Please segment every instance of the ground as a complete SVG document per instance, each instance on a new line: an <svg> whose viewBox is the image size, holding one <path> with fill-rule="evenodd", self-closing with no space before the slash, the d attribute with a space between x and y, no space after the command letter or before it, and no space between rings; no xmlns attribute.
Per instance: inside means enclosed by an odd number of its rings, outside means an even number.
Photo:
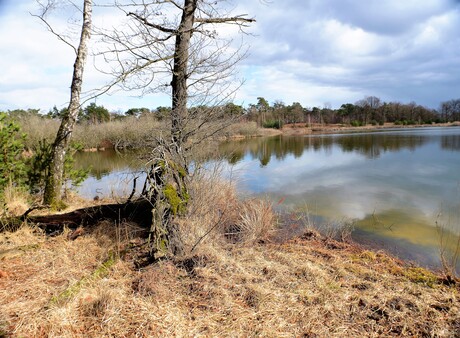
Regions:
<svg viewBox="0 0 460 338"><path fill-rule="evenodd" d="M136 247L136 226L128 224L116 225L104 223L90 231L74 236L67 232L55 237L47 237L35 228L26 226L14 233L0 234L0 328L6 337L164 337L172 336L193 337L377 337L385 336L460 337L460 284L449 284L442 278L429 271L405 264L381 252L368 251L354 244L341 242L321 236L315 230L301 229L301 236L286 240L280 238L249 244L228 243L201 246L192 254L140 268L135 265L128 249Z"/></svg>

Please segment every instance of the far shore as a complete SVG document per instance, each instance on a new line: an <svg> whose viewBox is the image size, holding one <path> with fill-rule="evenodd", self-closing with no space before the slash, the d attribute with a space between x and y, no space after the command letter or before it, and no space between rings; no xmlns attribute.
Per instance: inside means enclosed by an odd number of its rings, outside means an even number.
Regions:
<svg viewBox="0 0 460 338"><path fill-rule="evenodd" d="M393 123L386 123L383 125L370 125L355 127L349 125L337 124L315 124L308 127L303 123L293 124L286 124L280 129L272 129L262 128L262 136L286 135L290 136L313 135L345 133L371 132L372 131L383 131L393 129L410 129L417 128L440 127L460 127L460 122L453 122L451 123L430 124L410 125L397 125Z"/></svg>

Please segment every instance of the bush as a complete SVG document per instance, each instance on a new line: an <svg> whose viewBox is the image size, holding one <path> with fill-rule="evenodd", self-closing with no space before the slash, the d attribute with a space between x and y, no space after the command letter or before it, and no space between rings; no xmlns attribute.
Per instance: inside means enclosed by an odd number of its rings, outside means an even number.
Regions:
<svg viewBox="0 0 460 338"><path fill-rule="evenodd" d="M27 135L21 133L19 125L11 119L8 119L6 113L0 112L0 193L3 191L6 185L11 184L14 186L20 186L24 184L26 177L26 172L24 160L22 154L24 150L24 141Z"/></svg>
<svg viewBox="0 0 460 338"><path fill-rule="evenodd" d="M271 120L264 122L263 127L266 128L281 129L283 125L283 123L279 120Z"/></svg>
<svg viewBox="0 0 460 338"><path fill-rule="evenodd" d="M350 122L351 126L356 127L362 126L363 124L363 123L357 120L354 120Z"/></svg>
<svg viewBox="0 0 460 338"><path fill-rule="evenodd" d="M52 151L52 145L46 139L42 139L34 149L34 154L28 162L28 170L27 174L28 178L28 183L30 190L34 193L38 193L44 191L45 181L51 161ZM64 169L63 182L66 189L69 182L73 186L78 186L88 177L89 169L75 169L73 156L75 152L81 150L82 146L76 143L72 143L69 150L66 153L64 165Z"/></svg>
<svg viewBox="0 0 460 338"><path fill-rule="evenodd" d="M264 128L281 129L283 126L282 122L278 120L267 120L269 121L265 121L263 125Z"/></svg>

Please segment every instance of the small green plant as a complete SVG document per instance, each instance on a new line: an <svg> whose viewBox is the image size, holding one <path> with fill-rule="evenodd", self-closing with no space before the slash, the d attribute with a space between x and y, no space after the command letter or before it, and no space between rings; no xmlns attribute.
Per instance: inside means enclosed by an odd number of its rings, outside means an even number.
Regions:
<svg viewBox="0 0 460 338"><path fill-rule="evenodd" d="M24 184L26 177L26 173L24 160L22 154L24 150L24 142L26 135L21 132L19 125L8 117L6 113L0 112L0 195L7 184L11 183L15 186L20 186Z"/></svg>
<svg viewBox="0 0 460 338"><path fill-rule="evenodd" d="M28 163L28 185L33 193L40 193L43 191L45 184L45 179L47 175L51 161L52 150L52 146L46 139L42 139L34 149L34 154ZM87 178L90 169L74 169L74 162L73 155L78 151L82 149L81 145L73 143L70 148L66 153L63 178L65 183L65 194L67 194L69 183L71 187L75 187L79 185Z"/></svg>

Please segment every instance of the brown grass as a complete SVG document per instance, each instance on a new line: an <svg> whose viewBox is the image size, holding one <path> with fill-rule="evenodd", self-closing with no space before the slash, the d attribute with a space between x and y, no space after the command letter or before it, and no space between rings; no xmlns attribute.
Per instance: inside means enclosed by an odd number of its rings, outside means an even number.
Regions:
<svg viewBox="0 0 460 338"><path fill-rule="evenodd" d="M185 256L159 262L142 269L136 268L127 252L138 243L139 229L133 224L103 224L71 241L68 232L54 238L46 237L34 228L24 227L17 232L0 234L0 288L0 332L13 337L196 337L378 337L382 336L457 337L460 330L459 285L446 285L432 272L405 264L381 252L367 251L353 245L326 238L312 230L306 230L302 236L280 244L268 241L272 233L273 215L267 203L253 200L240 202L230 184L204 178L192 190L194 198L187 218L180 221L187 250ZM112 253L119 253L119 258L102 274L95 273ZM242 236L235 238L226 236L230 229L241 229ZM51 300L70 289L69 296L56 303ZM1 255L8 250L21 252L15 255Z"/></svg>

